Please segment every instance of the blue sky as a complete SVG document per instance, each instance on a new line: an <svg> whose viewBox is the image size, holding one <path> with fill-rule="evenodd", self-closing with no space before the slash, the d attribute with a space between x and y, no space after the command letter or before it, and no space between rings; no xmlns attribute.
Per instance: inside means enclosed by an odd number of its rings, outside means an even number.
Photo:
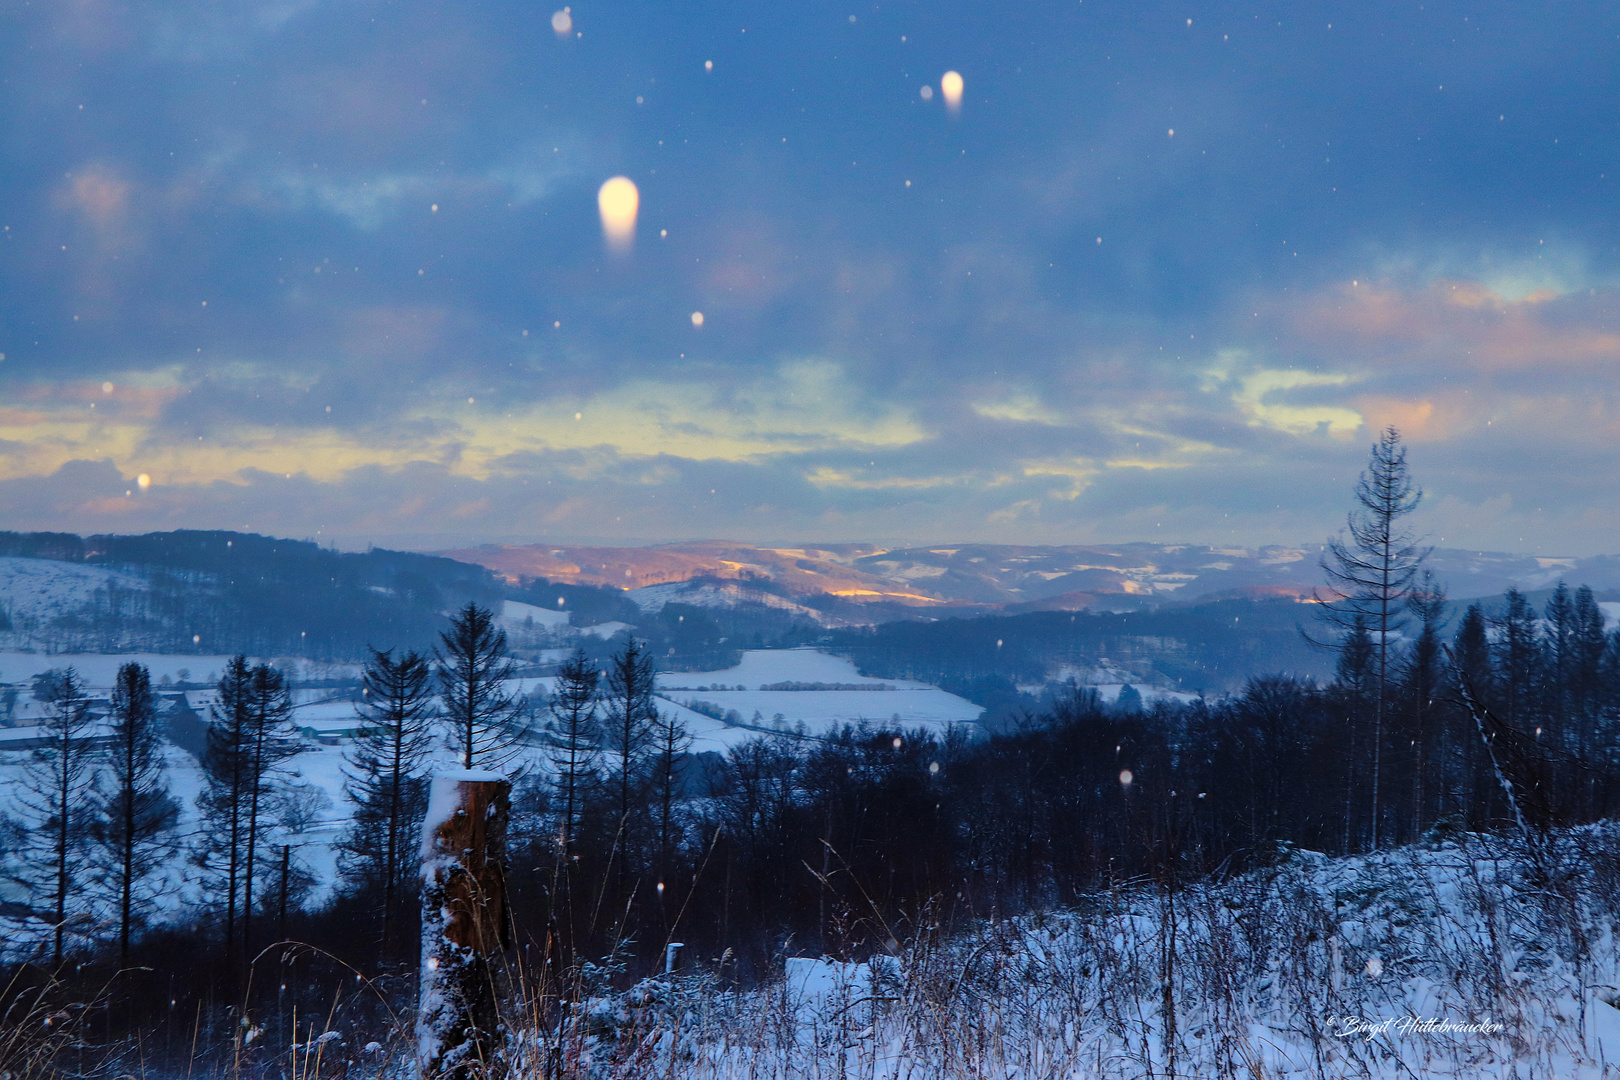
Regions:
<svg viewBox="0 0 1620 1080"><path fill-rule="evenodd" d="M227 4L67 0L0 9L0 528L112 531L211 526L413 547L472 540L638 541L720 536L752 540L1312 542L1336 529L1377 428L1397 424L1427 497L1419 526L1444 545L1581 554L1620 550L1616 213L1620 13L1608 4L1033 4L570 4L561 34L549 6L314 0ZM595 195L616 174L638 185L641 207L630 252L605 245ZM946 70L963 74L965 99L953 115L939 90Z"/></svg>

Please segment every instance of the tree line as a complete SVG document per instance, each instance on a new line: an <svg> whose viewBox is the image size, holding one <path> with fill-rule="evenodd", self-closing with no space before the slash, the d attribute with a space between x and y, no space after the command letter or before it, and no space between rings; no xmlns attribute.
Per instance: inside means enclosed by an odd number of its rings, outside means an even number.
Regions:
<svg viewBox="0 0 1620 1080"><path fill-rule="evenodd" d="M859 955L969 920L1069 903L1139 882L1175 884L1285 858L1294 846L1335 854L1404 842L1442 843L1460 831L1573 824L1616 812L1620 721L1620 635L1608 634L1590 589L1559 589L1540 612L1511 591L1498 612L1472 605L1445 635L1445 601L1429 582L1408 600L1413 633L1391 640L1380 666L1371 632L1350 624L1332 681L1265 675L1228 699L1104 701L1073 685L1050 707L988 737L950 736L888 724L852 725L818 738L788 732L754 739L721 756L689 753L689 734L655 702L651 656L631 638L603 665L578 652L565 660L545 698L519 693L500 629L475 603L459 611L432 655L376 651L364 673L359 733L344 750L351 823L339 842L338 891L318 910L304 910L311 877L287 839L288 766L299 748L286 675L239 657L226 667L209 713L197 836L183 844L148 677L138 664L121 668L107 717L95 733L78 676L62 672L10 833L13 871L27 876L52 962L94 949L189 979L189 992L222 1004L272 993L274 980L251 981L253 963L266 947L294 936L392 984L408 1004L419 929L417 855L427 776L435 760L499 770L515 779L507 877L518 958L577 988L658 969L672 942L730 979L765 977L784 954ZM200 909L163 908L182 876L201 876ZM1382 798L1369 799L1376 769Z"/></svg>

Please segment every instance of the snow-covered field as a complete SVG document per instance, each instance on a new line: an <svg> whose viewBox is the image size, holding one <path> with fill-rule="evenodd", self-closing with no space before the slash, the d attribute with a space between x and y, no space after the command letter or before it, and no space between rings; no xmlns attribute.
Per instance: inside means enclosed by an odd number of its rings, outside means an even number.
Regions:
<svg viewBox="0 0 1620 1080"><path fill-rule="evenodd" d="M610 1075L633 1062L635 1075L716 1080L817 1077L964 1078L1262 1077L1275 1080L1353 1077L1595 1080L1620 1074L1620 975L1615 942L1620 831L1609 824L1560 835L1545 850L1487 835L1337 861L1295 849L1266 870L1177 890L1141 886L1097 894L1080 910L971 922L957 935L930 936L867 963L812 957L788 958L785 979L749 994L726 991L711 972L646 980L628 992L590 1000L564 1044L569 1076Z"/></svg>
<svg viewBox="0 0 1620 1080"><path fill-rule="evenodd" d="M928 684L906 680L881 680L860 675L850 660L810 648L747 651L735 668L708 672L659 674L658 682L663 698L681 703L706 702L738 716L743 724L766 729L796 730L801 724L809 735L823 735L846 723L868 721L878 724L929 728L941 732L952 726L975 724L983 711L979 706ZM797 684L805 689L762 689L783 684Z"/></svg>

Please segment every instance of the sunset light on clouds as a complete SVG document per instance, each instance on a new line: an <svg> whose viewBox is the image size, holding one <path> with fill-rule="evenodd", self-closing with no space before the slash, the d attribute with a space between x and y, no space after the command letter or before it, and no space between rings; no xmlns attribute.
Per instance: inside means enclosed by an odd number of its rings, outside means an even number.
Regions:
<svg viewBox="0 0 1620 1080"><path fill-rule="evenodd" d="M4 528L103 531L219 527L411 546L488 539L971 539L1050 543L1145 539L1254 543L1317 541L1341 524L1344 496L1380 426L1400 427L1427 499L1422 528L1483 547L1610 551L1620 527L1620 280L1615 263L1614 10L1590 4L1482 11L1455 6L1345 13L1294 5L1173 9L1160 4L906 5L855 11L733 5L694 12L653 4L546 11L502 3L440 6L135 3L8 8L0 24L0 511Z"/></svg>

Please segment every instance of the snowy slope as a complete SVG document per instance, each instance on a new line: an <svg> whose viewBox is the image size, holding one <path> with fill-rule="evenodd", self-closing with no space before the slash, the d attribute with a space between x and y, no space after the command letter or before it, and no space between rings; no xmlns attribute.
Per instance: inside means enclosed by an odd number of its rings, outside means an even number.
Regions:
<svg viewBox="0 0 1620 1080"><path fill-rule="evenodd" d="M1235 879L1189 885L1173 895L1153 886L1115 889L1088 897L1083 909L1006 919L960 913L958 935L928 938L866 963L803 957L786 960L786 979L751 993L737 995L705 973L651 981L587 1005L582 1051L612 1058L616 1047L638 1048L637 1074L712 1080L769 1080L817 1076L1027 1078L1254 1077L1281 1080L1352 1077L1599 1080L1620 1073L1620 978L1615 935L1620 828L1611 823L1560 835L1540 852L1493 835L1340 860L1295 850L1283 852L1280 863Z"/></svg>
<svg viewBox="0 0 1620 1080"><path fill-rule="evenodd" d="M787 682L824 683L844 685L867 684L876 687L890 686L911 689L932 688L925 683L869 678L858 673L853 661L812 648L803 648L746 651L737 666L719 671L699 672L659 673L658 684L663 689L704 689L719 683L729 689L757 689L770 684Z"/></svg>
<svg viewBox="0 0 1620 1080"><path fill-rule="evenodd" d="M516 601L505 600L502 607L501 622L506 626L521 626L532 620L533 625L549 629L568 626L569 620L568 613Z"/></svg>
<svg viewBox="0 0 1620 1080"><path fill-rule="evenodd" d="M0 558L0 610L5 610L14 619L47 620L93 608L99 596L104 596L110 587L129 592L146 592L149 584L140 576L108 567L51 560L7 556Z"/></svg>

